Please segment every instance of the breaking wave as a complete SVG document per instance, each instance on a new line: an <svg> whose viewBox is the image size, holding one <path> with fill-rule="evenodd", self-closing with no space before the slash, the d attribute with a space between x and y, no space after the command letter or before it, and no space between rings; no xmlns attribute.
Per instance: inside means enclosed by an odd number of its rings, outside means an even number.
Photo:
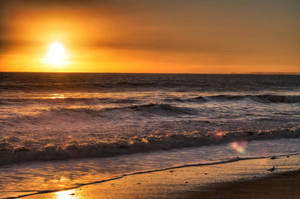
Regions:
<svg viewBox="0 0 300 199"><path fill-rule="evenodd" d="M44 145L37 147L33 144L32 146L17 144L15 143L19 141L17 137L8 137L0 139L0 165L4 165L14 163L20 163L30 161L44 161L61 160L81 158L100 157L107 157L125 154L132 154L137 153L188 147L195 147L228 143L236 141L246 141L270 139L291 138L300 138L300 125L292 128L279 129L275 130L236 132L218 132L203 134L199 132L165 133L151 133L151 134L129 137L131 136L108 140L96 139L92 141L80 144L81 143L58 144Z"/></svg>

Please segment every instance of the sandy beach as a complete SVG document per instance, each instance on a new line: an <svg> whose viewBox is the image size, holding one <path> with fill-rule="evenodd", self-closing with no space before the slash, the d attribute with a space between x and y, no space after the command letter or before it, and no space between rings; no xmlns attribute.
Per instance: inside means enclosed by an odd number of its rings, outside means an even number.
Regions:
<svg viewBox="0 0 300 199"><path fill-rule="evenodd" d="M300 198L300 189L299 191L300 183L300 171L294 171L270 176L254 180L242 181L220 184L210 187L204 190L195 191L187 192L183 198L188 199L196 199L200 198L215 199L263 199L269 198L276 199L296 199Z"/></svg>
<svg viewBox="0 0 300 199"><path fill-rule="evenodd" d="M174 198L194 199L199 198L223 198L281 198L299 198L300 174L299 154L294 156L284 156L276 158L267 158L243 160L221 164L198 166L193 165L180 168L162 170L137 173L96 182L78 186L77 188L54 192L35 194L22 198L31 199L97 199L101 198L105 199L120 198L124 199L135 198L149 199L156 198L165 198L169 199ZM273 166L276 169L272 170Z"/></svg>

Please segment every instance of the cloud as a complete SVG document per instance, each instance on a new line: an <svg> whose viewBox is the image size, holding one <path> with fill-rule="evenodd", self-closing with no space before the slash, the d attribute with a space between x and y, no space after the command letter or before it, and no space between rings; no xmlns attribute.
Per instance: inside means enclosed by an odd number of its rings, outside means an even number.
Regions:
<svg viewBox="0 0 300 199"><path fill-rule="evenodd" d="M24 8L29 7L38 8L43 7L48 10L49 6L55 10L57 7L82 9L87 11L85 23L98 34L88 35L90 42L82 43L78 41L72 41L79 45L97 48L106 48L137 51L156 51L162 53L168 52L173 53L204 53L226 55L257 55L262 56L266 55L271 57L293 55L299 52L299 35L300 1L296 0L247 0L243 1L237 0L192 0L186 1L180 0L69 0L0 0L0 6L5 10L9 7L15 7ZM4 37L9 26L8 21L4 16L6 12L0 12L0 49L4 50L12 46L33 45L28 41L6 41ZM96 26L102 23L103 17L110 24L108 28L106 23L97 30ZM97 10L97 15L90 14L90 8ZM96 25L92 24L96 21L101 21ZM101 38L102 32L106 37ZM73 16L68 16L71 20ZM257 58L253 56L253 60Z"/></svg>
<svg viewBox="0 0 300 199"><path fill-rule="evenodd" d="M239 48L231 46L214 43L196 42L198 43L188 42L179 42L163 40L149 41L145 40L126 42L122 40L117 41L100 41L87 44L81 44L86 45L91 47L100 48L104 48L102 49L108 48L118 50L148 51L166 52L181 53L198 53L219 54L248 54L249 50L240 46Z"/></svg>
<svg viewBox="0 0 300 199"><path fill-rule="evenodd" d="M72 7L76 8L77 7L81 8L88 7L96 5L98 6L102 5L106 5L115 4L115 0L1 0L0 5L8 7L45 7L49 6L58 7Z"/></svg>
<svg viewBox="0 0 300 199"><path fill-rule="evenodd" d="M40 44L39 42L27 41L12 40L6 39L0 39L0 52L2 51L6 51L11 49L12 48L18 47L18 48L22 47L21 48L39 45Z"/></svg>

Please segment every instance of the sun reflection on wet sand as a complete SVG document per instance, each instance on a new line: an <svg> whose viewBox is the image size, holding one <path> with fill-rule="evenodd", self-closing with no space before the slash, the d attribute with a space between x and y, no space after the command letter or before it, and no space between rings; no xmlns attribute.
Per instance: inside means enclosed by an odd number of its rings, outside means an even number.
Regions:
<svg viewBox="0 0 300 199"><path fill-rule="evenodd" d="M78 197L76 195L74 190L65 190L67 191L62 191L54 193L56 194L56 199L78 199Z"/></svg>

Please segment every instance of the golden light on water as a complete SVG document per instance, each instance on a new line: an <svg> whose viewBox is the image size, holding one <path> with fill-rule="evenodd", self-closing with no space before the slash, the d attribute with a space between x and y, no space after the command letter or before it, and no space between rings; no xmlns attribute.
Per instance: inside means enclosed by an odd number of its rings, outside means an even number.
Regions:
<svg viewBox="0 0 300 199"><path fill-rule="evenodd" d="M223 131L219 131L215 133L215 137L218 139L224 138L222 137L225 136L227 132Z"/></svg>
<svg viewBox="0 0 300 199"><path fill-rule="evenodd" d="M44 58L42 60L43 63L54 67L61 67L66 65L69 64L69 56L64 47L62 43L58 42L52 42L48 47L48 51Z"/></svg>
<svg viewBox="0 0 300 199"><path fill-rule="evenodd" d="M45 98L50 99L64 99L65 97L65 95L64 94L54 93L56 94L51 94L51 96Z"/></svg>

